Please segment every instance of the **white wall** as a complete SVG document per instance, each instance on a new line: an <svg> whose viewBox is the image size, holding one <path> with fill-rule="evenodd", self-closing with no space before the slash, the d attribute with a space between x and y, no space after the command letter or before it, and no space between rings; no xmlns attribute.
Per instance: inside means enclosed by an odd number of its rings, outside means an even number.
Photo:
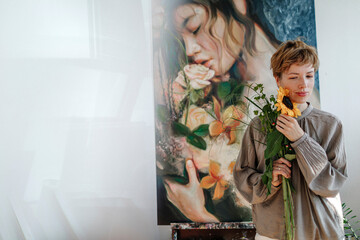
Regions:
<svg viewBox="0 0 360 240"><path fill-rule="evenodd" d="M0 240L27 239L41 240L50 239L155 239L170 239L170 227L156 227L156 196L152 76L151 65L151 44L150 1L80 0L0 0L0 217ZM359 194L355 185L359 182L360 163L356 160L360 153L359 141L360 129L357 125L358 110L360 82L358 71L360 48L356 43L360 37L359 20L360 2L356 0L340 1L316 0L316 15L319 53L321 58L320 81L322 108L338 115L344 124L349 165L349 180L342 193L343 200L360 213Z"/></svg>
<svg viewBox="0 0 360 240"><path fill-rule="evenodd" d="M317 31L317 41L320 60L320 93L322 109L334 113L343 121L348 165L348 171L349 179L341 192L343 201L356 212L356 216L360 216L360 193L359 189L360 177L360 163L359 159L360 153L360 128L359 124L360 114L358 105L360 102L360 77L359 73L360 67L360 47L358 43L360 36L360 29L359 25L360 19L360 1L356 0L339 1L333 0L315 0L316 19Z"/></svg>

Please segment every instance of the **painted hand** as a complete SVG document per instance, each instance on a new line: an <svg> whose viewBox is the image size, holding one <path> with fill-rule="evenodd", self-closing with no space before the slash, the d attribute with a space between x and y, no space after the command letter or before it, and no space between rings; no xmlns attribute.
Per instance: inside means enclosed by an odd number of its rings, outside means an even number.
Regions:
<svg viewBox="0 0 360 240"><path fill-rule="evenodd" d="M189 183L185 185L165 180L165 187L167 191L167 196L170 202L174 204L186 217L192 221L197 222L218 222L219 220L213 215L208 212L205 207L205 200L203 190L200 186L199 180L198 180L195 167L192 160L188 160L186 163L186 169L188 173L189 179Z"/></svg>
<svg viewBox="0 0 360 240"><path fill-rule="evenodd" d="M281 176L283 176L287 178L290 178L291 176L291 171L290 166L291 168L291 163L287 160L285 158L281 158L279 159L274 161L273 164L272 181L272 185L276 187L280 185L282 183L282 179Z"/></svg>
<svg viewBox="0 0 360 240"><path fill-rule="evenodd" d="M286 115L281 114L278 118L277 121L276 129L291 141L294 142L299 139L303 136L304 132L300 127L296 119L288 116Z"/></svg>

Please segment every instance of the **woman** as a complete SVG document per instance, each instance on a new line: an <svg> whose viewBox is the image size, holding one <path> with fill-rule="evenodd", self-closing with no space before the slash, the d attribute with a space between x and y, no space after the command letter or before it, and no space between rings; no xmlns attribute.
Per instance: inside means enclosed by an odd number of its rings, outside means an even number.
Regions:
<svg viewBox="0 0 360 240"><path fill-rule="evenodd" d="M276 129L291 141L291 147L295 150L296 160L290 162L283 158L273 161L272 184L271 195L266 195L266 187L262 182L261 177L265 169L264 151L266 147L258 142L265 142L265 136L257 130L260 125L259 118L255 118L247 129L244 136L241 150L235 166L234 173L235 184L243 196L252 204L253 216L257 231L257 239L284 239L283 206L283 195L281 185L281 176L292 179L292 183L296 191L293 195L294 202L295 234L295 239L344 239L342 219L342 210L339 192L347 177L346 170L346 163L341 121L332 114L314 108L308 101L314 86L314 75L319 65L316 49L298 40L284 42L271 58L271 66L277 85L290 91L290 100L298 104L301 116L296 119L285 115L278 116Z"/></svg>

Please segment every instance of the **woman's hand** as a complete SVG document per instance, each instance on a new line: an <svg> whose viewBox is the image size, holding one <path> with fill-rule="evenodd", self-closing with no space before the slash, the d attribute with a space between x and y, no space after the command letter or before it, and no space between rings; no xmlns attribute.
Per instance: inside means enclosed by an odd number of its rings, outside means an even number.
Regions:
<svg viewBox="0 0 360 240"><path fill-rule="evenodd" d="M280 185L282 183L282 179L281 176L283 176L286 178L290 178L291 176L291 163L287 160L285 158L281 158L279 159L274 161L273 164L272 181L272 185L276 187Z"/></svg>
<svg viewBox="0 0 360 240"><path fill-rule="evenodd" d="M165 180L165 187L167 191L167 196L170 202L174 204L186 217L192 221L197 222L218 222L219 220L213 215L208 212L205 207L205 200L203 190L200 186L199 181L197 177L196 169L192 160L188 160L186 163L186 169L188 173L189 179L189 183L185 185Z"/></svg>
<svg viewBox="0 0 360 240"><path fill-rule="evenodd" d="M290 117L282 114L278 117L276 125L276 129L291 141L294 142L299 139L303 136L304 132L299 125L296 119L292 117Z"/></svg>

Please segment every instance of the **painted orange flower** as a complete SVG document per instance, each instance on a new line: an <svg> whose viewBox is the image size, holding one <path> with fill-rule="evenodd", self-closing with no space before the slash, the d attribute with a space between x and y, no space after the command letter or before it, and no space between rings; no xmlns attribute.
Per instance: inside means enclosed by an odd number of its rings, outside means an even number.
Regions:
<svg viewBox="0 0 360 240"><path fill-rule="evenodd" d="M214 112L217 119L210 123L209 128L209 132L210 136L215 137L213 136L218 136L222 133L225 133L226 135L229 139L228 145L229 145L235 142L236 138L236 127L240 124L239 120L243 118L243 114L242 113L238 108L233 105L230 106L223 112L222 117L220 112L221 110L221 106L218 100L214 97L213 98L214 108Z"/></svg>
<svg viewBox="0 0 360 240"><path fill-rule="evenodd" d="M232 175L234 167L236 162L234 161L233 161L229 164L228 169Z"/></svg>
<svg viewBox="0 0 360 240"><path fill-rule="evenodd" d="M277 111L281 111L281 114L283 114L287 115L291 117L297 117L301 115L301 113L299 109L297 108L297 104L292 102L289 97L289 90L285 88L279 87L278 91L277 102L275 105L277 107Z"/></svg>
<svg viewBox="0 0 360 240"><path fill-rule="evenodd" d="M217 200L222 198L226 189L227 189L229 185L227 181L223 179L223 175L219 175L220 173L220 164L213 161L210 161L209 170L209 175L202 178L201 183L200 181L200 186L205 189L209 189L215 185L214 195L213 196L213 200Z"/></svg>

